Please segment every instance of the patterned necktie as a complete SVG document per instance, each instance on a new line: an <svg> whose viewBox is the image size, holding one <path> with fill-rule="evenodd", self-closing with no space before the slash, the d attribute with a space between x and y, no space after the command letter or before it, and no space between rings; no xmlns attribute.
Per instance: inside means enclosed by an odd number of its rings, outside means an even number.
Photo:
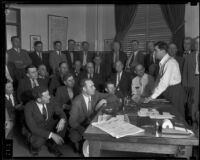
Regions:
<svg viewBox="0 0 200 160"><path fill-rule="evenodd" d="M47 111L43 103L42 113L45 120L47 119Z"/></svg>

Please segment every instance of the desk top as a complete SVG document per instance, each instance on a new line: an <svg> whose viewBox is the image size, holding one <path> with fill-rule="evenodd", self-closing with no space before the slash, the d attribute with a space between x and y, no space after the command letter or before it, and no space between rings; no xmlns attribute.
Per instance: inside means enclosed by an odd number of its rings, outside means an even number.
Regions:
<svg viewBox="0 0 200 160"><path fill-rule="evenodd" d="M158 137L156 137L155 130L155 126L156 122L159 122L159 120L151 119L148 117L140 117L137 115L137 111L142 107L150 108L154 109L153 108L157 109L160 113L164 112L168 112L176 116L171 120L174 125L175 123L175 126L182 127L192 130L188 125L184 119L185 118L181 117L177 110L169 103L165 103L158 104L160 103L156 104L145 104L137 106L127 106L123 112L121 111L117 114L128 114L129 119L131 124L135 125L144 129L145 129L145 132L137 134L137 135L128 136L121 138L117 139L111 136L105 132L91 125L89 125L84 134L85 139L90 140L104 141L117 142L138 143L159 144L180 145L191 145L195 146L199 145L199 141L197 137L195 135L191 137L183 138ZM98 115L97 115L92 122L97 122L97 119ZM103 113L98 113L101 114Z"/></svg>

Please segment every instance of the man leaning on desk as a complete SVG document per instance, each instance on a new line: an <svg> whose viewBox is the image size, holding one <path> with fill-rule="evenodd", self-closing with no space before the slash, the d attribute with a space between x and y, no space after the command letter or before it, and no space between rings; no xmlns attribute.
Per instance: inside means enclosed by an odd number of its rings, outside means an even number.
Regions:
<svg viewBox="0 0 200 160"><path fill-rule="evenodd" d="M184 110L185 96L185 92L182 86L181 85L181 75L178 62L172 57L168 55L168 46L165 42L159 41L154 45L156 58L160 60L159 64L160 68L159 70L159 74L156 80L154 92L149 97L145 98L144 103L147 103L152 100L157 98L159 95L163 94L164 98L168 99L182 116L185 117L184 114L185 114Z"/></svg>

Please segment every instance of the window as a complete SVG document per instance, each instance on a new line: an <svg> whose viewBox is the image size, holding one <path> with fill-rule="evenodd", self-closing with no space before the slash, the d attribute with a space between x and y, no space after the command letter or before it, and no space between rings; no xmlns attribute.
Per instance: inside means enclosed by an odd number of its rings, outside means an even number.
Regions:
<svg viewBox="0 0 200 160"><path fill-rule="evenodd" d="M122 41L123 49L126 52L131 51L131 46L130 42L133 40L138 40L140 44L139 45L140 50L146 50L146 42L149 41L160 41L160 40L164 41L168 43L171 39L171 32L162 14L161 10L160 5L156 4L143 4L138 6L136 11L136 15L133 23L129 30L125 36L123 43Z"/></svg>
<svg viewBox="0 0 200 160"><path fill-rule="evenodd" d="M10 40L12 36L19 36L20 38L20 32L21 28L20 23L21 25L20 20L20 10L18 9L12 8L8 8L10 9L6 9L5 14L6 12L6 41L7 39L6 44L7 49L10 49L12 47L11 42L11 40Z"/></svg>

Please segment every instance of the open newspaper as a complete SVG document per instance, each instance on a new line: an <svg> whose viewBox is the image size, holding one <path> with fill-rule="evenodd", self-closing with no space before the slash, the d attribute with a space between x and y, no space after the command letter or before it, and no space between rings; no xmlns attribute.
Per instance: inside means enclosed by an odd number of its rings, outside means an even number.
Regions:
<svg viewBox="0 0 200 160"><path fill-rule="evenodd" d="M93 122L92 125L106 132L112 136L116 138L119 138L131 135L135 135L139 133L144 132L144 129L138 127L127 122L126 122L122 119L118 117L112 117L112 118L106 121L98 122Z"/></svg>

